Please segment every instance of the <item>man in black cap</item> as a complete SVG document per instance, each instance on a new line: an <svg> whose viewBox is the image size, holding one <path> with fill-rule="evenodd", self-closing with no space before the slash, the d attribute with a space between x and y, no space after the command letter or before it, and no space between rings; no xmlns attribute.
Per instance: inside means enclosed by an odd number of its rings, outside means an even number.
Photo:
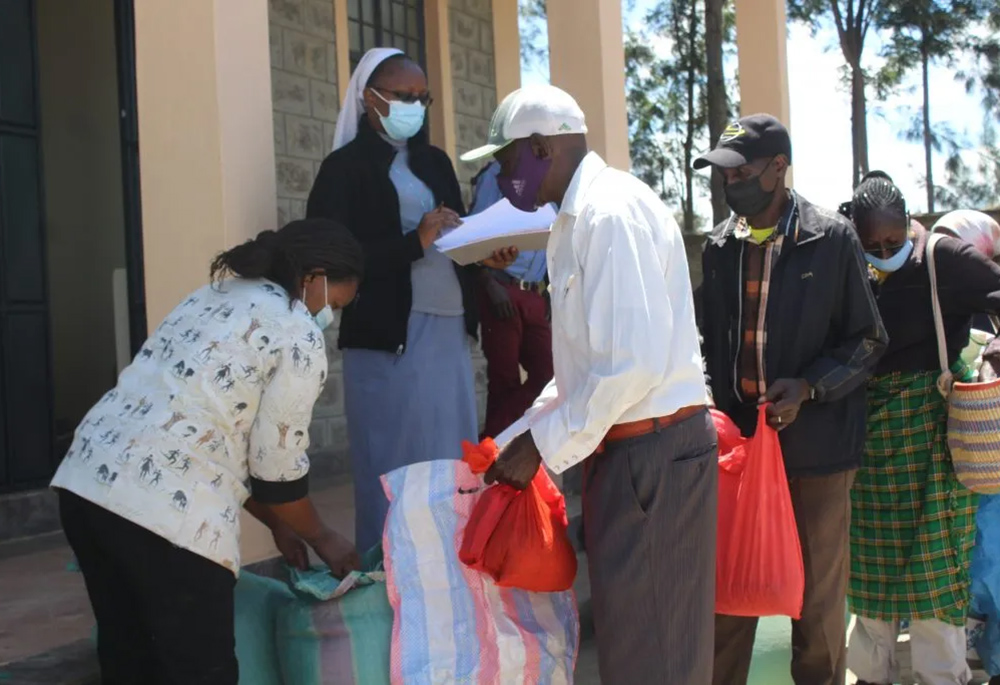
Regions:
<svg viewBox="0 0 1000 685"><path fill-rule="evenodd" d="M888 342L867 277L861 246L850 223L836 212L816 207L785 187L785 177L792 157L788 130L771 115L754 115L739 120L726 129L714 150L695 161L695 168L713 167L724 176L727 201L735 215L715 228L704 249L702 297L704 352L714 402L749 436L755 431L757 406L767 401L769 422L779 433L802 548L806 582L802 618L793 622L792 677L797 685L842 685L845 681L845 605L849 568L848 545L851 484L861 456L866 426L865 382ZM747 682L757 618L716 615L714 684L739 685Z"/></svg>

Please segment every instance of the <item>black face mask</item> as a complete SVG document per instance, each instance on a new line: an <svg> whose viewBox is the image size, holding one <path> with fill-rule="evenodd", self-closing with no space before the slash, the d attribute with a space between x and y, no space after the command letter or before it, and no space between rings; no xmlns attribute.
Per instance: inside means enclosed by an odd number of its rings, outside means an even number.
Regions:
<svg viewBox="0 0 1000 685"><path fill-rule="evenodd" d="M724 187L727 203L734 213L742 217L749 217L756 216L768 208L777 190L765 191L761 185L760 178L770 165L770 162L761 173L749 179L728 184Z"/></svg>

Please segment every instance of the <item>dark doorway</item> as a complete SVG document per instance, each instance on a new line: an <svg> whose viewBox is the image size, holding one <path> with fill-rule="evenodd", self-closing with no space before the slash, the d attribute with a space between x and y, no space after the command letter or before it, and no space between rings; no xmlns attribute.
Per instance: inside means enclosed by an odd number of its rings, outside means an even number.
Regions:
<svg viewBox="0 0 1000 685"><path fill-rule="evenodd" d="M51 401L52 387L50 363L48 294L41 167L36 14L34 0L0 0L0 141L0 488L28 487L43 482L53 470Z"/></svg>
<svg viewBox="0 0 1000 685"><path fill-rule="evenodd" d="M138 167L132 0L61 0L57 3L32 0L0 0L0 313L0 492L44 487L65 451L83 414L114 384L118 371L145 337L145 325Z"/></svg>

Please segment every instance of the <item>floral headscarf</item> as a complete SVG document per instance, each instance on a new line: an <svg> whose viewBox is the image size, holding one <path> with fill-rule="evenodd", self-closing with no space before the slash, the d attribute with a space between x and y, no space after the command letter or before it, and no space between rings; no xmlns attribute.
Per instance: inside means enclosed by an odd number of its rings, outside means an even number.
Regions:
<svg viewBox="0 0 1000 685"><path fill-rule="evenodd" d="M933 227L934 232L949 234L962 240L972 245L990 260L1000 257L1000 224L985 213L972 210L956 210L944 215Z"/></svg>

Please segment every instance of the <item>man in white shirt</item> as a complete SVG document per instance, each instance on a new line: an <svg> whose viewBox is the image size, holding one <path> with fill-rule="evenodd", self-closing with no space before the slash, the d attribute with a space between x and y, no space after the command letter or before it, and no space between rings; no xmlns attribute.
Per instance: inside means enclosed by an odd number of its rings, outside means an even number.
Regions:
<svg viewBox="0 0 1000 685"><path fill-rule="evenodd" d="M547 246L552 302L554 379L510 433L522 433L507 444L486 479L525 488L542 463L558 474L585 460L584 521L601 676L604 682L700 685L712 682L717 476L715 431L709 414L687 262L681 233L669 210L650 188L627 173L609 168L597 154L588 152L584 115L572 97L553 86L533 86L514 92L501 103L491 122L489 144L462 157L467 161L493 155L502 166L498 182L506 199L527 212L553 201L560 209Z"/></svg>

